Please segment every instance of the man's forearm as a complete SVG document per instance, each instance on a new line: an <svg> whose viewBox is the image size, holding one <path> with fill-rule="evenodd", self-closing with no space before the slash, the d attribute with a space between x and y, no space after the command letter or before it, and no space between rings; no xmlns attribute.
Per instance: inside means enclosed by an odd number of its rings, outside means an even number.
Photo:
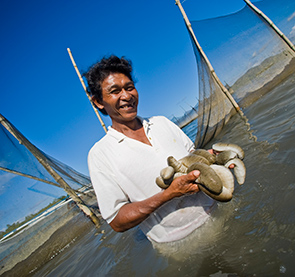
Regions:
<svg viewBox="0 0 295 277"><path fill-rule="evenodd" d="M173 198L164 191L162 191L149 198L142 201L125 204L125 205L121 207L117 215L114 219L110 224L113 229L118 232L123 232L127 230L136 226L146 219L149 215L166 202Z"/></svg>
<svg viewBox="0 0 295 277"><path fill-rule="evenodd" d="M187 175L180 177L173 181L171 185L167 189L156 194L151 197L146 199L142 201L130 203L126 204L120 208L119 212L110 224L113 229L118 232L122 232L127 230L136 226L146 219L149 215L162 205L168 201L176 197L189 193L194 193L198 191L198 186L193 181L199 176L199 172L195 171Z"/></svg>

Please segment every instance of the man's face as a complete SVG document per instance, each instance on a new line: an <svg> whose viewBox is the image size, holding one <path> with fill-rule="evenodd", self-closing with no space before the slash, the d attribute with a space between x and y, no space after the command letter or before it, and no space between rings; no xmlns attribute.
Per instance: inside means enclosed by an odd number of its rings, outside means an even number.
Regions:
<svg viewBox="0 0 295 277"><path fill-rule="evenodd" d="M104 108L113 121L120 123L131 121L136 118L137 114L138 98L138 93L135 87L133 82L125 75L121 73L112 73L103 81L101 85L102 89L102 101L98 102L98 101L94 99L95 104L101 109Z"/></svg>

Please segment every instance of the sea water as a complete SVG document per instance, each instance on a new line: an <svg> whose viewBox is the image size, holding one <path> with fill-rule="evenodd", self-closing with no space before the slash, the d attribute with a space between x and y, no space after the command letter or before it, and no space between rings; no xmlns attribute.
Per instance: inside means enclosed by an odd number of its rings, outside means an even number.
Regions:
<svg viewBox="0 0 295 277"><path fill-rule="evenodd" d="M244 110L251 126L250 132L238 114L233 117L218 136L205 147L210 148L213 143L219 141L239 144L245 150L245 163L247 170L246 181L242 186L236 185L233 199L229 202L218 204L211 217L205 224L183 240L172 243L152 245L137 227L123 233L115 233L103 220L101 228L96 228L80 215L55 238L56 250L54 254L48 253L47 262L41 266L36 266L25 273L29 266L24 263L21 267L23 273L35 276L190 276L294 276L295 272L294 256L295 246L295 132L295 73L256 102ZM183 130L194 140L196 131L196 122L193 122ZM62 242L65 237L69 241L61 249L56 241ZM70 239L71 226L75 226L77 230ZM257 137L257 142L250 137L251 132Z"/></svg>

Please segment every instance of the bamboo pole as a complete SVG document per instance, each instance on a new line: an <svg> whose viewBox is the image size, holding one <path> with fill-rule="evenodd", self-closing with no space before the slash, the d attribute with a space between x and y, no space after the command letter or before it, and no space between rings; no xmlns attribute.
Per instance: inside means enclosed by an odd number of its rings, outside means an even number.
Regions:
<svg viewBox="0 0 295 277"><path fill-rule="evenodd" d="M294 45L284 34L272 21L271 19L267 17L264 13L248 0L244 0L245 3L253 10L265 20L284 41L295 53L295 47Z"/></svg>
<svg viewBox="0 0 295 277"><path fill-rule="evenodd" d="M27 174L10 169L6 168L0 166L0 170L5 171L9 173L15 174L20 176L25 177L39 181L45 183L58 187L63 189L63 187L57 183L52 182L44 179L39 178L35 176ZM74 192L75 190L75 193L83 194L84 195L88 195L82 191L77 190L73 189Z"/></svg>
<svg viewBox="0 0 295 277"><path fill-rule="evenodd" d="M92 101L92 100L88 92L85 84L83 79L75 62L72 54L70 48L67 48L67 50L73 65L75 69L80 81L85 92L96 114L105 132L107 133L107 129L98 111L98 110Z"/></svg>
<svg viewBox="0 0 295 277"><path fill-rule="evenodd" d="M197 39L191 26L191 24L179 0L175 0L176 4L179 8L182 14L185 21L187 27L193 39L195 44L206 63L208 67L210 72L217 83L220 87L223 92L229 100L239 114L244 118L244 114L235 100L227 89L222 83L216 74L209 60L200 45Z"/></svg>
<svg viewBox="0 0 295 277"><path fill-rule="evenodd" d="M90 217L90 218L96 226L99 226L99 220L95 214L88 208L82 200L68 184L64 180L56 171L54 171L47 161L47 159L42 152L24 137L6 118L0 113L0 123L22 144L33 154L40 163L55 180L65 191L73 200L77 205L86 215Z"/></svg>
<svg viewBox="0 0 295 277"><path fill-rule="evenodd" d="M56 186L60 188L63 188L60 185L50 181L44 180L46 179L41 179L32 175L26 174L13 170L6 168L4 168L0 166L0 170L8 172L14 174L18 175L32 179L46 183L52 185Z"/></svg>

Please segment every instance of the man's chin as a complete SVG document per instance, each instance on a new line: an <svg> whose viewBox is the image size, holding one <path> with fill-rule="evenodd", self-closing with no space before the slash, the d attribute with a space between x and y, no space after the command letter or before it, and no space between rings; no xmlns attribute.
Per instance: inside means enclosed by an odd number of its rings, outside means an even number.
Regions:
<svg viewBox="0 0 295 277"><path fill-rule="evenodd" d="M137 111L135 112L127 112L121 113L121 118L125 120L126 121L132 121L137 118Z"/></svg>
<svg viewBox="0 0 295 277"><path fill-rule="evenodd" d="M126 110L121 113L124 117L135 117L133 118L137 117L137 109L132 109L134 110Z"/></svg>

